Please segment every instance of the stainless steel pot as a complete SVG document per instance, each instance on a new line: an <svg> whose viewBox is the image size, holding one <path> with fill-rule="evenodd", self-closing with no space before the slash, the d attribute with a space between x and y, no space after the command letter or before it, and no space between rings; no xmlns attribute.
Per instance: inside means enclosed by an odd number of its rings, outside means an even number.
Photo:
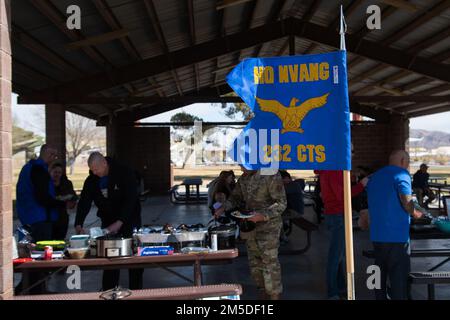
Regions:
<svg viewBox="0 0 450 320"><path fill-rule="evenodd" d="M209 231L210 239L212 234L217 234L218 250L222 250L231 249L235 248L235 239L236 229L237 229L235 225L220 225L218 226L210 227ZM212 245L211 243L210 246Z"/></svg>
<svg viewBox="0 0 450 320"><path fill-rule="evenodd" d="M111 236L103 236L96 238L97 253L97 257L108 257L106 258L118 257L133 256L133 242L132 238L126 238Z"/></svg>

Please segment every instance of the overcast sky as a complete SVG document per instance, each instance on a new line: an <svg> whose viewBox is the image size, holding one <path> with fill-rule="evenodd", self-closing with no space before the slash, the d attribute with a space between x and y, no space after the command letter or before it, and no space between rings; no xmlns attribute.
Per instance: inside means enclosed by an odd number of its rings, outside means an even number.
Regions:
<svg viewBox="0 0 450 320"><path fill-rule="evenodd" d="M172 116L177 113L183 111L197 116L208 122L212 122L231 121L230 118L226 117L220 105L220 104L213 105L209 104L195 104L171 111L145 119L142 121L151 122L169 122L171 117ZM43 106L16 105L17 96L13 93L13 103L12 108L14 117L20 126L24 128L35 132L41 135L43 135L45 131L45 126L43 114L44 110ZM410 119L410 128L417 129L421 129L433 131L442 131L450 133L450 112ZM241 121L242 119L236 118L235 121Z"/></svg>
<svg viewBox="0 0 450 320"><path fill-rule="evenodd" d="M450 133L450 112L443 113L426 116L415 118L410 119L410 128L417 129L423 129L433 131L441 131Z"/></svg>

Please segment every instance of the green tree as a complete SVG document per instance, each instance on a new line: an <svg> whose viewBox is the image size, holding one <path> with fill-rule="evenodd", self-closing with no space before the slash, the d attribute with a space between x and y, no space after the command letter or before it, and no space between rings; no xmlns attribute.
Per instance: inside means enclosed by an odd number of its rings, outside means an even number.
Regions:
<svg viewBox="0 0 450 320"><path fill-rule="evenodd" d="M225 115L232 119L237 119L235 118L239 116L243 121L247 121L251 120L254 116L254 114L248 105L244 103L222 103L221 106L225 113ZM237 94L233 92L233 93L228 94L227 96L237 96Z"/></svg>

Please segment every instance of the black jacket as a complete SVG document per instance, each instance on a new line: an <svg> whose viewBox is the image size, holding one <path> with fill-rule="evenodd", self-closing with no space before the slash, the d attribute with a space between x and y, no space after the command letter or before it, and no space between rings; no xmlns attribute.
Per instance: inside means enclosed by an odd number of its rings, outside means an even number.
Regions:
<svg viewBox="0 0 450 320"><path fill-rule="evenodd" d="M83 225L85 219L91 208L92 202L98 207L97 216L102 220L102 228L106 228L111 224L119 220L123 222L122 228L119 233L126 236L131 236L133 228L141 226L141 208L138 195L138 186L135 172L130 168L122 165L108 157L106 159L109 165L108 184L108 195L105 199L100 189L100 178L91 173L85 181L78 204L75 225Z"/></svg>

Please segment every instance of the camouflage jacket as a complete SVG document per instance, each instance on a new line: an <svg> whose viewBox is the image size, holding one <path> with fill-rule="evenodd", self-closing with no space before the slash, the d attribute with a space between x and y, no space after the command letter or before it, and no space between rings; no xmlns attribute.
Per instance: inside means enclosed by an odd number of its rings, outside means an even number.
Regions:
<svg viewBox="0 0 450 320"><path fill-rule="evenodd" d="M257 172L245 174L240 177L231 195L225 204L225 210L229 210L236 208L258 212L270 218L280 217L287 206L286 194L280 174L278 173L274 175L261 175L259 170Z"/></svg>

